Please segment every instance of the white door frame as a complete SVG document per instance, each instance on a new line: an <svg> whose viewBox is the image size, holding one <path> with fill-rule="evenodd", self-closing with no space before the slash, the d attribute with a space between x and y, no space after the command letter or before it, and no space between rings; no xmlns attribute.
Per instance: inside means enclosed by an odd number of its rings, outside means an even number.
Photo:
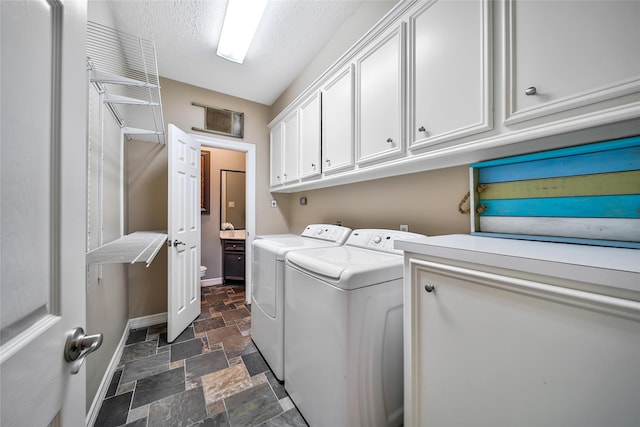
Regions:
<svg viewBox="0 0 640 427"><path fill-rule="evenodd" d="M251 267L252 253L252 243L255 235L256 205L256 145L245 142L234 141L194 134L190 134L198 142L205 147L237 151L246 153L246 228L245 251L245 303L251 304L252 271Z"/></svg>

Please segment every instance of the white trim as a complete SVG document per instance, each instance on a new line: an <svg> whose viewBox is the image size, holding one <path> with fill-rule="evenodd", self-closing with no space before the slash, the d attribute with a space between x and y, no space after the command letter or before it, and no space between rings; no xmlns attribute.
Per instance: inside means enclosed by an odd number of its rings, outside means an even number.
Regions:
<svg viewBox="0 0 640 427"><path fill-rule="evenodd" d="M113 375L117 368L123 352L125 344L129 334L131 321L130 319L125 327L120 341L117 346L100 384L90 408L86 416L86 427L92 427L96 420L112 379Z"/></svg>
<svg viewBox="0 0 640 427"><path fill-rule="evenodd" d="M140 328L147 327L167 322L168 316L167 312L159 313L152 315L129 319L128 325L129 329L136 329Z"/></svg>
<svg viewBox="0 0 640 427"><path fill-rule="evenodd" d="M206 287L223 284L223 280L222 277L218 277L220 278L202 279L201 282L201 287Z"/></svg>

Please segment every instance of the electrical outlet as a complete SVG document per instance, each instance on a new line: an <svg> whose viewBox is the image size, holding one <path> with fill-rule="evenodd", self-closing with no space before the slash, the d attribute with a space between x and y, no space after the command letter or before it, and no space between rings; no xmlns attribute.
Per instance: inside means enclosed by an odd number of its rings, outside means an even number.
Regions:
<svg viewBox="0 0 640 427"><path fill-rule="evenodd" d="M271 206L272 208L276 208L277 206L277 201L274 199L272 199L271 202Z"/></svg>
<svg viewBox="0 0 640 427"><path fill-rule="evenodd" d="M400 225L400 231L404 232L408 232L408 225Z"/></svg>

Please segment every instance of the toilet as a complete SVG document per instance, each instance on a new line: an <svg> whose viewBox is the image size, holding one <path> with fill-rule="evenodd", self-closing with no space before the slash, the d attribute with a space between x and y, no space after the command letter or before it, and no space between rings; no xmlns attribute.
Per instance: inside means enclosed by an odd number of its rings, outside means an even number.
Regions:
<svg viewBox="0 0 640 427"><path fill-rule="evenodd" d="M200 277L201 279L206 275L207 267L201 265L200 268Z"/></svg>

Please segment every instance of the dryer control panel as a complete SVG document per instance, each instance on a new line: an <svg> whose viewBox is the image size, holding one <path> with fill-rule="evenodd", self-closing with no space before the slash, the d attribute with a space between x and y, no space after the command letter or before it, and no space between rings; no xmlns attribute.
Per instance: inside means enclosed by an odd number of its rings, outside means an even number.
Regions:
<svg viewBox="0 0 640 427"><path fill-rule="evenodd" d="M402 254L403 250L394 249L394 242L396 239L401 240L408 240L425 237L426 236L414 233L383 229L359 229L352 232L346 244L352 246L381 251Z"/></svg>
<svg viewBox="0 0 640 427"><path fill-rule="evenodd" d="M330 224L309 224L303 231L301 235L303 237L312 238L339 243L339 244L343 244L347 239L351 233L351 229L346 227Z"/></svg>

